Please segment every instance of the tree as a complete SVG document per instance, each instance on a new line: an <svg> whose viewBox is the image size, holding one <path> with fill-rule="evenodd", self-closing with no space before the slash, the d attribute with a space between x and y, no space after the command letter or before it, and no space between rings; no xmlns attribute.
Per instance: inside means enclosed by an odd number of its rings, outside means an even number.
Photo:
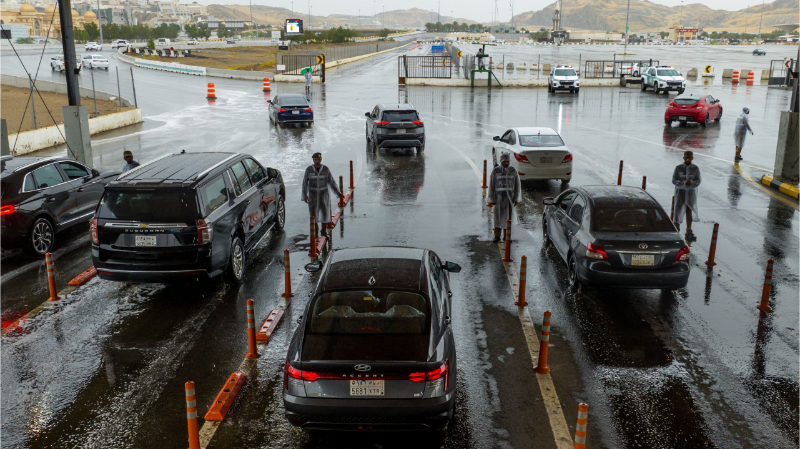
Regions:
<svg viewBox="0 0 800 449"><path fill-rule="evenodd" d="M665 31L661 31L659 34L662 39L668 38L670 34L669 32Z"/></svg>
<svg viewBox="0 0 800 449"><path fill-rule="evenodd" d="M217 31L217 36L220 38L225 38L229 36L229 32L224 22L220 22Z"/></svg>
<svg viewBox="0 0 800 449"><path fill-rule="evenodd" d="M88 23L84 25L84 29L87 34L90 41L95 41L100 38L99 37L99 29L97 24L93 23Z"/></svg>
<svg viewBox="0 0 800 449"><path fill-rule="evenodd" d="M383 38L388 37L391 32L387 29L385 28L381 30L380 30L378 34L378 36ZM440 23L437 25L441 25Z"/></svg>

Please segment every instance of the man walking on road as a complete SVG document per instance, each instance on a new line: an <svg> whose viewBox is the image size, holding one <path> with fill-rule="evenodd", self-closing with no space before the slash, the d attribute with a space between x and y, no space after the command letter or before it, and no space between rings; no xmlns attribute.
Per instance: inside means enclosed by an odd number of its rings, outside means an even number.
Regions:
<svg viewBox="0 0 800 449"><path fill-rule="evenodd" d="M748 130L752 136L754 134L749 124L749 117L750 107L744 106L743 111L737 119L734 132L734 136L736 149L735 158L735 162L738 162L742 160L741 153Z"/></svg>
<svg viewBox="0 0 800 449"><path fill-rule="evenodd" d="M693 151L685 151L683 157L684 163L679 165L674 169L672 181L675 186L674 201L674 217L673 221L678 231L685 215L687 221L686 238L690 240L694 240L694 235L692 231L692 224L693 220L699 220L699 211L697 203L698 192L698 188L701 182L700 168L692 163L693 157Z"/></svg>
<svg viewBox="0 0 800 449"><path fill-rule="evenodd" d="M126 150L123 154L124 159L126 162L122 169L123 174L124 173L130 170L139 166L140 165L139 161L134 159L131 151Z"/></svg>
<svg viewBox="0 0 800 449"><path fill-rule="evenodd" d="M343 197L328 167L321 164L322 158L321 153L317 152L312 155L313 164L306 169L301 186L301 200L308 203L310 216L314 216L321 235L327 235L327 225L331 220L331 210L329 189L333 190L340 199Z"/></svg>
<svg viewBox="0 0 800 449"><path fill-rule="evenodd" d="M494 230L494 238L493 242L499 242L501 230L511 218L513 209L521 199L521 184L519 176L515 168L510 166L510 156L507 152L500 155L501 164L493 169L490 178L490 182L488 188L488 206L493 208Z"/></svg>
<svg viewBox="0 0 800 449"><path fill-rule="evenodd" d="M305 88L306 92L310 92L310 90L312 79L312 74L311 70L309 70L304 73L305 83Z"/></svg>

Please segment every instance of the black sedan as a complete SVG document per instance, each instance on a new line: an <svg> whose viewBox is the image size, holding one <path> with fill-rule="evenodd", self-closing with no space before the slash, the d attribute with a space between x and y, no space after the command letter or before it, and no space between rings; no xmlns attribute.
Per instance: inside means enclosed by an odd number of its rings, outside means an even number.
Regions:
<svg viewBox="0 0 800 449"><path fill-rule="evenodd" d="M318 282L290 344L285 365L284 385L284 404L287 419L292 425L309 429L352 430L415 430L444 429L453 417L456 388L456 352L450 318L452 311L448 273L460 271L460 266L451 262L443 262L431 250L394 247L338 249L330 255L326 264L313 262L305 267L310 272L321 271Z"/></svg>
<svg viewBox="0 0 800 449"><path fill-rule="evenodd" d="M690 250L671 221L668 215L654 198L642 189L622 186L584 186L564 191L556 198L544 198L543 230L545 245L552 244L567 263L569 287L576 291L581 283L589 285L628 288L651 288L672 290L684 287L688 283Z"/></svg>
<svg viewBox="0 0 800 449"><path fill-rule="evenodd" d="M108 182L118 176L121 171L109 171L101 173L74 160L60 157L21 157L3 156L0 160L0 181L2 185L2 204L0 208L1 242L3 251L23 248L32 254L41 256L51 251L55 243L56 233L75 225L88 221L92 216Z"/></svg>
<svg viewBox="0 0 800 449"><path fill-rule="evenodd" d="M762 49L755 49L752 54L755 55L766 55L766 51Z"/></svg>
<svg viewBox="0 0 800 449"><path fill-rule="evenodd" d="M300 94L282 94L269 101L268 112L269 118L272 123L280 125L285 124L297 124L309 126L313 123L314 118L312 109L306 97Z"/></svg>

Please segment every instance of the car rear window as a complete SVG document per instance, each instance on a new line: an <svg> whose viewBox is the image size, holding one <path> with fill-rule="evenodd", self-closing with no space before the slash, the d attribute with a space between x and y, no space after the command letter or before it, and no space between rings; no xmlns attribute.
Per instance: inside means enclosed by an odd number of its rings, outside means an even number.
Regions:
<svg viewBox="0 0 800 449"><path fill-rule="evenodd" d="M594 230L597 232L667 232L675 230L674 226L669 219L660 208L626 208L596 207L594 217Z"/></svg>
<svg viewBox="0 0 800 449"><path fill-rule="evenodd" d="M162 189L144 189L126 190L111 189L106 190L99 206L98 217L104 219L170 223L194 223L196 219L196 202L193 194L186 190Z"/></svg>
<svg viewBox="0 0 800 449"><path fill-rule="evenodd" d="M414 121L420 120L418 118L417 112L412 110L413 111L383 111L383 121L393 122Z"/></svg>
<svg viewBox="0 0 800 449"><path fill-rule="evenodd" d="M697 103L700 99L701 98L689 97L685 97L681 98L675 98L674 101L676 104L683 105L691 105Z"/></svg>
<svg viewBox="0 0 800 449"><path fill-rule="evenodd" d="M521 146L526 147L556 147L565 145L562 139L557 135L520 135L519 137Z"/></svg>
<svg viewBox="0 0 800 449"><path fill-rule="evenodd" d="M555 72L555 76L576 76L576 73L574 69L556 69Z"/></svg>
<svg viewBox="0 0 800 449"><path fill-rule="evenodd" d="M279 106L307 106L308 104L307 100L303 97L299 96L292 96L290 97L281 97L279 101Z"/></svg>

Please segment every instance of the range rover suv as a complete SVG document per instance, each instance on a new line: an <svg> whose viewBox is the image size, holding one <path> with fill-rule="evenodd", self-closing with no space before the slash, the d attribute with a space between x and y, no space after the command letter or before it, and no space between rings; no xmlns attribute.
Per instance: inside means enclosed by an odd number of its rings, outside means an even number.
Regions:
<svg viewBox="0 0 800 449"><path fill-rule="evenodd" d="M157 282L190 277L214 277L224 273L232 281L240 281L244 274L246 255L271 229L282 230L285 220L285 188L281 173L276 169L263 167L253 158L244 154L215 152L197 153L183 153L165 156L126 172L107 185L90 226L93 262L101 279L135 282Z"/></svg>

